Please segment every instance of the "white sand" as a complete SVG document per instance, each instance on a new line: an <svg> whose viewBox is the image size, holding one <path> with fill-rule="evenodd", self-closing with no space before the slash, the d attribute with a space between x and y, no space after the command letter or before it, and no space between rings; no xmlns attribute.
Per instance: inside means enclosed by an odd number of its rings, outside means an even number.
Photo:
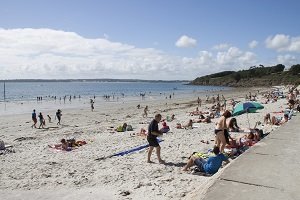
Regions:
<svg viewBox="0 0 300 200"><path fill-rule="evenodd" d="M213 123L207 124L199 124L198 128L187 130L175 129L176 122L185 123L191 118L198 118L188 116L188 112L196 109L196 100L194 96L189 99L180 99L176 97L171 100L142 102L141 107L148 105L150 112L147 119L142 117L143 109L136 109L136 103L119 104L115 103L95 104L95 111L91 112L89 107L78 109L63 110L62 125L57 128L54 119L55 111L51 111L53 123L46 124L49 129L31 129L31 112L25 115L5 116L0 117L0 138L7 144L11 144L16 152L0 156L0 189L1 199L144 199L190 199L196 193L198 197L204 195L206 190L224 169L220 170L216 175L209 177L194 175L181 171L182 166L187 162L187 158L193 151L204 152L213 147L214 132L215 122L219 119L213 119ZM141 127L147 128L148 124L139 124L139 122L150 122L156 113L161 113L164 119L167 115L175 114L176 120L167 123L171 128L171 132L164 135L160 144L162 148L162 158L167 162L166 166L158 163L155 153L151 156L154 164L146 164L147 148L125 156L108 158L100 161L94 160L147 143L146 138L139 136L130 136L134 133L138 133ZM74 137L78 140L85 140L88 144L70 152L55 152L46 145L59 143L60 139ZM286 100L282 99L275 103L265 105L265 109L248 115L252 128L256 121L263 121L263 116L268 112L284 110ZM111 133L106 129L112 126L116 127L124 122L133 126L134 131L122 133ZM226 98L233 96L243 98L248 91L240 91L223 92ZM241 127L248 127L247 115L243 114L237 117L238 122ZM269 132L273 127L265 126L264 128ZM200 143L201 140L210 141L210 144ZM14 139L26 137L26 140L18 141ZM203 105L199 110L206 110L207 105ZM121 195L128 192L127 196Z"/></svg>

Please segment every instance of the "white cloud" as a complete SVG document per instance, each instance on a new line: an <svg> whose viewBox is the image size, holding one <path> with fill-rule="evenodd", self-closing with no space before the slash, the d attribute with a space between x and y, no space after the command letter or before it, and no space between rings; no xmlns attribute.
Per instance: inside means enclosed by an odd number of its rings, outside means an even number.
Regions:
<svg viewBox="0 0 300 200"><path fill-rule="evenodd" d="M255 40L251 41L249 44L249 48L253 49L254 48L258 45L258 42Z"/></svg>
<svg viewBox="0 0 300 200"><path fill-rule="evenodd" d="M286 54L284 55L278 55L277 58L277 63L283 64L283 65L287 66L291 66L295 64L299 64L299 59L297 59L294 55Z"/></svg>
<svg viewBox="0 0 300 200"><path fill-rule="evenodd" d="M195 47L197 44L197 40L196 40L185 35L184 35L180 37L175 44L178 47L182 48Z"/></svg>
<svg viewBox="0 0 300 200"><path fill-rule="evenodd" d="M300 52L300 37L292 37L288 35L281 34L277 34L277 35L268 37L265 42L266 43L266 47L272 49L276 50L280 52L284 51L291 52Z"/></svg>
<svg viewBox="0 0 300 200"><path fill-rule="evenodd" d="M217 52L213 51L201 51L196 57L182 57L169 55L162 51L152 48L138 48L132 45L115 42L110 41L104 38L91 39L85 38L75 33L48 29L0 29L0 79L36 78L48 78L52 79L67 78L123 78L156 79L168 80L181 79L191 80L199 76L226 70L236 70L242 67L246 68L257 63L255 54L251 52L245 52L236 47L230 47L226 50Z"/></svg>
<svg viewBox="0 0 300 200"><path fill-rule="evenodd" d="M215 50L220 50L218 51L223 50L227 50L230 46L230 45L226 43L221 43L223 44L216 45L212 48Z"/></svg>

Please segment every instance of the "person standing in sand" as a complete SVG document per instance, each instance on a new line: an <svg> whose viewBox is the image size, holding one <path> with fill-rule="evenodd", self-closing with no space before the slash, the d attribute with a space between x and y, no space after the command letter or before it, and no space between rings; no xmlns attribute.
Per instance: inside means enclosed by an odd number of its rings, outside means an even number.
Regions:
<svg viewBox="0 0 300 200"><path fill-rule="evenodd" d="M94 109L94 102L91 98L91 110L93 113Z"/></svg>
<svg viewBox="0 0 300 200"><path fill-rule="evenodd" d="M147 117L148 113L148 107L147 105L144 109L143 117Z"/></svg>
<svg viewBox="0 0 300 200"><path fill-rule="evenodd" d="M39 116L40 125L39 126L39 130L41 127L44 128L45 122L44 118L41 112L40 111L38 118Z"/></svg>
<svg viewBox="0 0 300 200"><path fill-rule="evenodd" d="M157 140L157 136L161 136L162 134L158 127L158 123L160 122L162 117L161 114L156 114L155 117L149 125L148 130L147 140L149 144L149 147L147 161L149 163L153 163L151 160L151 158L152 152L155 147L156 151L156 152L159 163L164 164L165 162L161 159L160 152L161 148Z"/></svg>
<svg viewBox="0 0 300 200"><path fill-rule="evenodd" d="M216 123L216 127L214 132L215 132L216 141L215 142L217 147L219 147L221 152L224 153L224 149L226 145L226 142L228 145L229 141L229 134L227 128L226 119L230 118L231 116L231 112L227 110L225 110L225 111L221 117L220 118L218 123Z"/></svg>
<svg viewBox="0 0 300 200"><path fill-rule="evenodd" d="M61 121L61 115L62 117L61 111L59 108L56 113L56 116L58 120L57 126L58 125L62 124L60 123Z"/></svg>
<svg viewBox="0 0 300 200"><path fill-rule="evenodd" d="M36 115L36 111L34 108L32 115L33 125L30 127L34 128L32 127L36 128L37 119Z"/></svg>

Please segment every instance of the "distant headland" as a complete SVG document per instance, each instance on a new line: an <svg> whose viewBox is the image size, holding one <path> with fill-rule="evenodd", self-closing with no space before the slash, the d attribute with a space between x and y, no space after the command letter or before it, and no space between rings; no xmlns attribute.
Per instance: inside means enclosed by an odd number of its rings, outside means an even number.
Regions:
<svg viewBox="0 0 300 200"><path fill-rule="evenodd" d="M293 65L287 70L285 70L285 66L281 64L276 64L278 65L266 67L262 65L250 67L248 70L232 71L225 71L204 76L197 78L190 83L192 85L208 85L221 86L242 87L265 86L286 85L290 84L295 85L300 85L300 64Z"/></svg>

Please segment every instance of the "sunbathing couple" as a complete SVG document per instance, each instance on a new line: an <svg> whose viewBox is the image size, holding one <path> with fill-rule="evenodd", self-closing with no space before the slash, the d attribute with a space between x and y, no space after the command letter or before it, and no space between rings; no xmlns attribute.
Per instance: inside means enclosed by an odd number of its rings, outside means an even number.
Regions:
<svg viewBox="0 0 300 200"><path fill-rule="evenodd" d="M74 139L69 139L67 140L63 138L63 139L60 140L61 144L57 144L53 146L49 145L50 148L53 148L61 150L70 151L72 150L72 147L76 147L81 146L86 144L86 142L84 141L77 141Z"/></svg>
<svg viewBox="0 0 300 200"><path fill-rule="evenodd" d="M264 123L266 124L277 125L281 125L287 122L288 122L289 118L289 116L286 112L283 117L282 119L282 117L278 117L272 116L272 119L270 113L268 113L264 118Z"/></svg>

